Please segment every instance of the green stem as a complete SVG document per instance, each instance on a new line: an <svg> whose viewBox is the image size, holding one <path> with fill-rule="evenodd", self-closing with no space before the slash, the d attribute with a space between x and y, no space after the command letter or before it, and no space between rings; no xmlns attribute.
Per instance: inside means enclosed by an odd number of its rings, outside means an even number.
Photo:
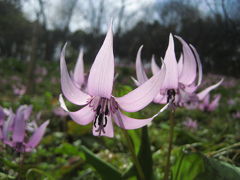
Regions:
<svg viewBox="0 0 240 180"><path fill-rule="evenodd" d="M126 139L128 147L130 151L132 159L138 173L139 177L141 180L145 180L145 179L141 166L137 157L135 153L134 146L132 141L128 133L125 129L122 129L122 131Z"/></svg>
<svg viewBox="0 0 240 180"><path fill-rule="evenodd" d="M170 164L170 160L172 148L173 143L174 127L175 126L174 121L174 115L175 111L173 110L171 110L170 115L170 127L169 142L167 157L166 165L165 167L164 180L168 180L169 178Z"/></svg>
<svg viewBox="0 0 240 180"><path fill-rule="evenodd" d="M23 175L24 173L23 168L24 164L25 152L21 152L23 153L20 153L20 157L19 168L18 180L22 180L24 176Z"/></svg>

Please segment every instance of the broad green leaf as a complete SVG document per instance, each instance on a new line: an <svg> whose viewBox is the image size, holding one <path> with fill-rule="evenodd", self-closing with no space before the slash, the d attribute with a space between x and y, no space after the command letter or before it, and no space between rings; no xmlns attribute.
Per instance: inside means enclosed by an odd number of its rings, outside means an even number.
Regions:
<svg viewBox="0 0 240 180"><path fill-rule="evenodd" d="M239 180L240 178L240 168L225 162L223 162L210 158L208 158L204 157L205 167L206 170L205 170L203 174L200 174L197 178L197 180L205 179L208 180L216 179L219 180Z"/></svg>
<svg viewBox="0 0 240 180"><path fill-rule="evenodd" d="M85 153L86 158L86 162L93 166L102 178L103 180L107 180L111 179L118 180L123 179L120 177L122 177L121 173L117 170L111 165L109 163L105 162L101 159L98 157L92 152L87 148L84 146L80 146L81 150Z"/></svg>
<svg viewBox="0 0 240 180"><path fill-rule="evenodd" d="M186 153L182 151L178 153L178 156L176 162L173 166L172 169L172 174L173 180L180 180L184 179L193 180L211 180L215 179L220 180L239 180L240 178L240 168L237 167L229 164L225 162L222 162L212 158L208 158L205 156L199 153Z"/></svg>

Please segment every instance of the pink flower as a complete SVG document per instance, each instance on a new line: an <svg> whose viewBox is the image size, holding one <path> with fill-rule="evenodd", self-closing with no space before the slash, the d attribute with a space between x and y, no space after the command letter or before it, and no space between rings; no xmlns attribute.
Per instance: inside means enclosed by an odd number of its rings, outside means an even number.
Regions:
<svg viewBox="0 0 240 180"><path fill-rule="evenodd" d="M52 77L51 79L51 83L56 84L58 83L58 79L56 77Z"/></svg>
<svg viewBox="0 0 240 180"><path fill-rule="evenodd" d="M79 124L84 125L93 122L92 131L94 136L104 136L113 137L114 133L112 119L116 125L124 129L136 129L144 126L150 123L162 110L157 114L150 118L144 119L137 119L131 118L122 113L122 110L129 112L135 112L140 110L147 106L151 102L158 92L162 84L165 74L165 67L154 76L139 87L122 97L114 97L112 93L114 78L114 65L113 44L112 25L108 28L108 32L101 48L98 53L90 70L87 86L86 93L77 88L68 73L64 57L66 45L64 47L61 56L60 64L61 74L61 85L64 96L71 102L81 106L86 105L81 109L71 113L67 108L61 95L59 99L62 108L67 111L72 119Z"/></svg>
<svg viewBox="0 0 240 180"><path fill-rule="evenodd" d="M25 94L26 92L26 86L22 85L16 85L18 86L14 85L12 86L13 90L13 93L16 95L21 96Z"/></svg>
<svg viewBox="0 0 240 180"><path fill-rule="evenodd" d="M201 83L202 79L202 67L199 56L196 50L192 45L188 45L180 36L174 36L181 42L182 46L183 52L180 57L178 63L176 60L174 47L174 43L172 35L170 33L168 47L161 68L156 64L154 57L152 59L152 66L151 66L153 74L156 74L162 67L166 66L166 75L163 84L160 89L158 95L154 98L154 102L162 104L169 103L174 107L177 106L183 106L191 108L196 108L199 101L203 99L209 92L221 84L222 80L218 83L210 87L199 93L195 93ZM135 84L139 86L143 83L148 79L144 70L141 60L141 55L142 45L138 52L136 60L136 68L137 80L134 79Z"/></svg>
<svg viewBox="0 0 240 180"><path fill-rule="evenodd" d="M230 99L227 101L228 105L232 105L231 106L236 104L236 101L234 99Z"/></svg>
<svg viewBox="0 0 240 180"><path fill-rule="evenodd" d="M193 120L190 118L189 118L183 122L183 125L187 128L191 130L196 130L198 128L198 124L197 121Z"/></svg>
<svg viewBox="0 0 240 180"><path fill-rule="evenodd" d="M209 112L213 111L218 107L220 98L221 98L221 95L219 94L215 95L214 99L210 102L210 96L208 93L208 96L207 94L201 103L199 103L199 109L203 111L209 111Z"/></svg>
<svg viewBox="0 0 240 180"><path fill-rule="evenodd" d="M38 76L35 81L37 82L35 83L41 83L43 80L43 78L39 76Z"/></svg>
<svg viewBox="0 0 240 180"><path fill-rule="evenodd" d="M27 121L30 117L31 112L32 110L32 106L21 105L17 110L16 114L13 113L9 114L8 119L4 122L2 130L2 139L3 143L4 143L15 149L16 151L21 152L29 152L31 151L38 145L42 138L44 134L46 128L49 123L49 121L44 122L40 127L37 127L36 123L28 122ZM33 132L32 136L31 136L27 142L26 141L28 133L25 132L30 130L29 129L29 127L31 127L31 131L29 132Z"/></svg>
<svg viewBox="0 0 240 180"><path fill-rule="evenodd" d="M240 111L238 111L232 115L234 117L232 118L240 119Z"/></svg>
<svg viewBox="0 0 240 180"><path fill-rule="evenodd" d="M45 76L46 76L48 72L46 68L45 67L37 66L36 71L35 70L36 75Z"/></svg>
<svg viewBox="0 0 240 180"><path fill-rule="evenodd" d="M55 108L53 111L54 114L61 117L65 117L69 114L68 113L64 111L61 107L57 107L59 108Z"/></svg>

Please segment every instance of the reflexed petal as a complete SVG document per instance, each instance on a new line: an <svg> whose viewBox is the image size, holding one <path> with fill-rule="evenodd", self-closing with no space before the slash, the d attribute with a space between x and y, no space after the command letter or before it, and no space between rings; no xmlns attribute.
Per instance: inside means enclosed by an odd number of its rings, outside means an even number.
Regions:
<svg viewBox="0 0 240 180"><path fill-rule="evenodd" d="M60 95L59 98L60 105L64 110L68 112L71 118L77 123L82 125L86 125L90 123L92 120L93 122L96 113L92 110L93 109L88 106L90 105L87 105L81 109L77 111L73 112L70 112L66 106L64 101L62 97L62 95Z"/></svg>
<svg viewBox="0 0 240 180"><path fill-rule="evenodd" d="M13 137L12 135L12 137L14 142L22 142L24 141L25 131L25 127L26 123L24 117L24 112L19 108L17 111L14 121Z"/></svg>
<svg viewBox="0 0 240 180"><path fill-rule="evenodd" d="M192 93L196 91L198 87L198 86L195 85L195 83L192 84L188 86L185 86L184 90L189 93Z"/></svg>
<svg viewBox="0 0 240 180"><path fill-rule="evenodd" d="M71 102L77 105L85 105L90 97L90 96L78 89L74 84L72 80L69 75L66 65L65 58L65 49L67 44L66 43L62 51L61 56L60 64L61 74L61 86L64 96Z"/></svg>
<svg viewBox="0 0 240 180"><path fill-rule="evenodd" d="M13 125L15 117L15 114L10 114L8 117L7 121L4 122L3 128L2 132L3 130L3 138L4 142L8 141L9 139L9 132L10 134L13 130Z"/></svg>
<svg viewBox="0 0 240 180"><path fill-rule="evenodd" d="M141 53L143 46L140 46L140 47L137 54L136 61L136 69L137 79L140 84L142 84L146 81L148 80L148 79L144 70L144 69L141 59Z"/></svg>
<svg viewBox="0 0 240 180"><path fill-rule="evenodd" d="M160 69L160 68L157 64L155 60L154 54L152 57L151 64L151 69L153 74L155 75Z"/></svg>
<svg viewBox="0 0 240 180"><path fill-rule="evenodd" d="M105 39L102 46L97 55L91 68L88 80L88 85L87 83L88 89L88 93L92 95L93 96L98 96L108 98L112 97L111 96L113 84L114 74L114 64L113 45L112 22L109 28Z"/></svg>
<svg viewBox="0 0 240 180"><path fill-rule="evenodd" d="M113 115L114 119L114 120L117 125L118 126L124 129L135 129L140 128L149 124L154 118L154 117L149 118L145 119L136 119L129 117L125 115L119 111L117 112Z"/></svg>
<svg viewBox="0 0 240 180"><path fill-rule="evenodd" d="M198 87L201 83L202 81L202 66L199 55L198 54L195 48L195 47L190 44L190 46L192 49L196 58L198 67L198 81L197 85Z"/></svg>
<svg viewBox="0 0 240 180"><path fill-rule="evenodd" d="M73 79L78 86L81 87L83 85L84 81L84 70L83 55L83 50L82 47L79 53L78 59L74 69L73 75Z"/></svg>
<svg viewBox="0 0 240 180"><path fill-rule="evenodd" d="M104 129L105 133L101 132L101 135L98 130L98 126L96 124L96 128L93 123L93 127L92 132L94 136L106 136L112 138L114 135L114 131L111 117L107 116L107 123L105 128L104 126Z"/></svg>
<svg viewBox="0 0 240 180"><path fill-rule="evenodd" d="M32 111L32 105L26 106L28 105L22 105L24 106L20 106L20 109L22 107L21 111L22 111L24 115L24 119L25 121L29 119Z"/></svg>
<svg viewBox="0 0 240 180"><path fill-rule="evenodd" d="M183 65L181 74L179 78L179 82L180 82L185 85L189 85L193 83L196 77L196 61L193 53L189 46L181 37L177 36L175 36L181 43L182 44L183 52Z"/></svg>
<svg viewBox="0 0 240 180"><path fill-rule="evenodd" d="M219 94L215 96L213 101L209 104L209 111L214 111L217 107L219 105L219 101L221 97L221 95Z"/></svg>
<svg viewBox="0 0 240 180"><path fill-rule="evenodd" d="M178 66L178 75L180 76L181 73L183 68L183 54L181 53L177 66Z"/></svg>
<svg viewBox="0 0 240 180"><path fill-rule="evenodd" d="M168 108L169 104L166 104L159 112L150 118L144 119L137 119L129 117L123 114L122 112L118 111L112 115L116 124L120 127L124 129L135 129L140 128L147 125L156 117L162 112Z"/></svg>
<svg viewBox="0 0 240 180"><path fill-rule="evenodd" d="M150 103L160 90L161 87L163 83L166 71L166 69L164 65L163 68L155 75L143 84L134 90L123 96L118 98L115 98L121 108L122 109L128 112L135 112L142 109Z"/></svg>
<svg viewBox="0 0 240 180"><path fill-rule="evenodd" d="M162 89L177 89L178 87L178 71L176 58L175 56L174 43L173 38L171 33L169 37L169 42L167 50L164 58L164 62L166 66L166 74Z"/></svg>
<svg viewBox="0 0 240 180"><path fill-rule="evenodd" d="M38 145L42 138L45 132L47 125L48 127L49 121L49 120L45 122L38 128L37 128L33 135L31 137L28 143L26 144L27 148L33 149L34 148Z"/></svg>
<svg viewBox="0 0 240 180"><path fill-rule="evenodd" d="M202 100L207 96L205 95L209 94L209 92L218 87L223 81L223 80L222 78L219 82L205 89L197 94L198 98L200 99L198 100Z"/></svg>
<svg viewBox="0 0 240 180"><path fill-rule="evenodd" d="M136 86L140 86L141 84L133 77L131 77L131 78Z"/></svg>
<svg viewBox="0 0 240 180"><path fill-rule="evenodd" d="M163 99L164 99L164 95L160 94L160 92L155 96L157 97L154 97L153 102L155 103L159 103L160 105Z"/></svg>
<svg viewBox="0 0 240 180"><path fill-rule="evenodd" d="M207 94L203 100L203 102L204 106L208 106L210 102L210 94Z"/></svg>

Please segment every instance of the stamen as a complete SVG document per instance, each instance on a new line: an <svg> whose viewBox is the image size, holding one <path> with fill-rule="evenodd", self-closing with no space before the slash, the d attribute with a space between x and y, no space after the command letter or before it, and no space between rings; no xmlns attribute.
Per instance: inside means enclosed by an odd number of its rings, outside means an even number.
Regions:
<svg viewBox="0 0 240 180"><path fill-rule="evenodd" d="M174 89L169 89L167 92L167 103L171 102L172 104L175 100L175 97L176 93Z"/></svg>
<svg viewBox="0 0 240 180"><path fill-rule="evenodd" d="M99 136L106 133L105 128L106 127L108 122L108 118L111 114L116 112L118 109L118 105L114 98L112 97L109 99L101 97L95 97L89 102L89 106L93 109L92 110L96 112L95 118L93 123L94 129L95 127L95 132L99 133Z"/></svg>

